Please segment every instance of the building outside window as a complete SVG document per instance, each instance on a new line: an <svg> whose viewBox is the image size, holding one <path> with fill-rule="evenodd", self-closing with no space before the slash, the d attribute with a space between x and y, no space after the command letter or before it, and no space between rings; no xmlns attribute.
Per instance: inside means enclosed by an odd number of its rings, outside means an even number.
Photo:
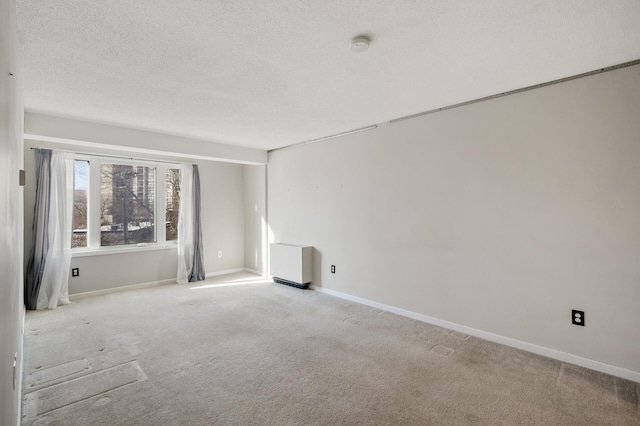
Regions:
<svg viewBox="0 0 640 426"><path fill-rule="evenodd" d="M177 240L180 191L180 169L176 166L143 162L118 161L97 158L76 160L74 170L74 208L72 248L96 249L111 246L144 245L148 243L161 243ZM156 220L165 217L165 225L159 228Z"/></svg>
<svg viewBox="0 0 640 426"><path fill-rule="evenodd" d="M102 163L100 170L100 195L101 207L100 218L101 246L108 246L156 242L155 223L155 215L156 193L155 189L156 173L156 168L144 166Z"/></svg>

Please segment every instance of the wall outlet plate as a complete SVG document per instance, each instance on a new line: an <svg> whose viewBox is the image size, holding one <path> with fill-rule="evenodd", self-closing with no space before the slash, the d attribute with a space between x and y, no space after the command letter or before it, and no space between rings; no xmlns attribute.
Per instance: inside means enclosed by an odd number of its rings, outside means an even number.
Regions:
<svg viewBox="0 0 640 426"><path fill-rule="evenodd" d="M584 311L574 310L572 310L572 324L581 326L585 326L585 315Z"/></svg>
<svg viewBox="0 0 640 426"><path fill-rule="evenodd" d="M335 265L331 265L331 273L335 273Z"/></svg>
<svg viewBox="0 0 640 426"><path fill-rule="evenodd" d="M78 277L79 275L79 268L72 268L72 276L74 277Z"/></svg>

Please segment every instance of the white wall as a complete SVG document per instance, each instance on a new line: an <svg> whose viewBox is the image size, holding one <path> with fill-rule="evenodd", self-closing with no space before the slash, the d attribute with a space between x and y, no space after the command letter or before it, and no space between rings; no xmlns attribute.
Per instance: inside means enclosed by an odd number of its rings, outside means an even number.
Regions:
<svg viewBox="0 0 640 426"><path fill-rule="evenodd" d="M0 0L0 201L0 301L0 425L18 425L20 421L22 346L22 338L24 311L23 296L23 272L22 239L23 217L23 191L19 184L19 172L23 163L23 108L21 80L22 76L17 55L17 39L15 2L11 0ZM14 360L17 353L17 360L15 382L14 388Z"/></svg>
<svg viewBox="0 0 640 426"><path fill-rule="evenodd" d="M159 158L165 161L175 161L192 162L199 165L201 186L204 264L206 273L210 274L244 267L243 178L243 165L230 163L200 160L190 161L183 158L159 156L150 154L137 154L137 158L154 159ZM80 277L69 277L69 293L74 294L107 289L124 286L170 280L175 280L177 268L177 253L175 248L168 249L118 254L78 257L72 257L71 266L80 268ZM25 250L25 261L28 257L32 243L32 228L35 198L35 152L31 147L39 147L106 154L122 155L119 151L90 148L81 149L77 146L40 141L26 140L24 149L27 184L25 188L25 228L24 232ZM217 252L222 251L223 256L219 258Z"/></svg>
<svg viewBox="0 0 640 426"><path fill-rule="evenodd" d="M274 241L315 245L314 285L611 365L638 373L640 369L640 308L640 65L395 123L382 125L378 129L331 140L272 152L268 164L268 217ZM586 328L570 325L571 308L586 310ZM329 273L330 264L336 265L336 274Z"/></svg>
<svg viewBox="0 0 640 426"><path fill-rule="evenodd" d="M175 283L177 266L177 249L159 250L80 257L72 257L70 268L79 268L80 276L76 277L69 276L69 295L77 294L140 284L148 284L162 282ZM25 244L30 245L30 239Z"/></svg>
<svg viewBox="0 0 640 426"><path fill-rule="evenodd" d="M262 150L242 147L209 141L200 140L144 130L127 128L111 125L53 116L28 111L25 116L25 138L62 143L72 144L85 149L89 147L96 149L104 148L146 153L154 155L160 154L170 156L200 160L233 162L248 164L266 164L266 152Z"/></svg>
<svg viewBox="0 0 640 426"><path fill-rule="evenodd" d="M258 273L263 274L267 272L265 266L267 262L267 229L266 206L266 166L244 166L244 200L245 252L244 263L246 268Z"/></svg>
<svg viewBox="0 0 640 426"><path fill-rule="evenodd" d="M208 162L200 164L203 236L204 246L204 265L207 273L244 268L244 210L243 187L243 166L239 164ZM218 251L222 251L222 257L218 258Z"/></svg>

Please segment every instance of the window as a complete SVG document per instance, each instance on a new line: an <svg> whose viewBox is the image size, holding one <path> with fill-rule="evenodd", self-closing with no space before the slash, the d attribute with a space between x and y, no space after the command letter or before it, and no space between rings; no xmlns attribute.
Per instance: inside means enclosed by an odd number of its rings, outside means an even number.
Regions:
<svg viewBox="0 0 640 426"><path fill-rule="evenodd" d="M76 160L74 166L74 189L73 212L73 219L72 248L79 247L87 247L87 217L88 207L88 180L89 162L85 160Z"/></svg>
<svg viewBox="0 0 640 426"><path fill-rule="evenodd" d="M149 243L160 243L177 240L180 187L180 169L175 165L167 165L144 161L116 160L98 157L85 159L80 154L74 165L74 208L72 248L98 249L102 247L125 246L143 246ZM165 226L156 227L158 218L165 217Z"/></svg>
<svg viewBox="0 0 640 426"><path fill-rule="evenodd" d="M101 210L100 214L101 236L101 246L121 245L147 243L156 241L155 226L155 212L156 197L155 184L156 168L146 166L102 163L100 169L100 194Z"/></svg>
<svg viewBox="0 0 640 426"><path fill-rule="evenodd" d="M177 240L178 232L178 224L180 197L180 169L167 169L165 178L166 180L165 186L166 192L166 207L165 211L166 225L166 241Z"/></svg>

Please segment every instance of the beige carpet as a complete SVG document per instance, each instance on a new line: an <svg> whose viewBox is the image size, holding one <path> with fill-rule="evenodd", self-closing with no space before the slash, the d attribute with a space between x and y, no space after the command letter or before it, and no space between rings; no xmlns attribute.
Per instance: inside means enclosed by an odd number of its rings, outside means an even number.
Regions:
<svg viewBox="0 0 640 426"><path fill-rule="evenodd" d="M26 327L23 424L29 425L486 425L640 425L640 385L499 345L308 290L299 290L263 281L246 273L185 286L169 285L82 299L53 311L28 312Z"/></svg>

